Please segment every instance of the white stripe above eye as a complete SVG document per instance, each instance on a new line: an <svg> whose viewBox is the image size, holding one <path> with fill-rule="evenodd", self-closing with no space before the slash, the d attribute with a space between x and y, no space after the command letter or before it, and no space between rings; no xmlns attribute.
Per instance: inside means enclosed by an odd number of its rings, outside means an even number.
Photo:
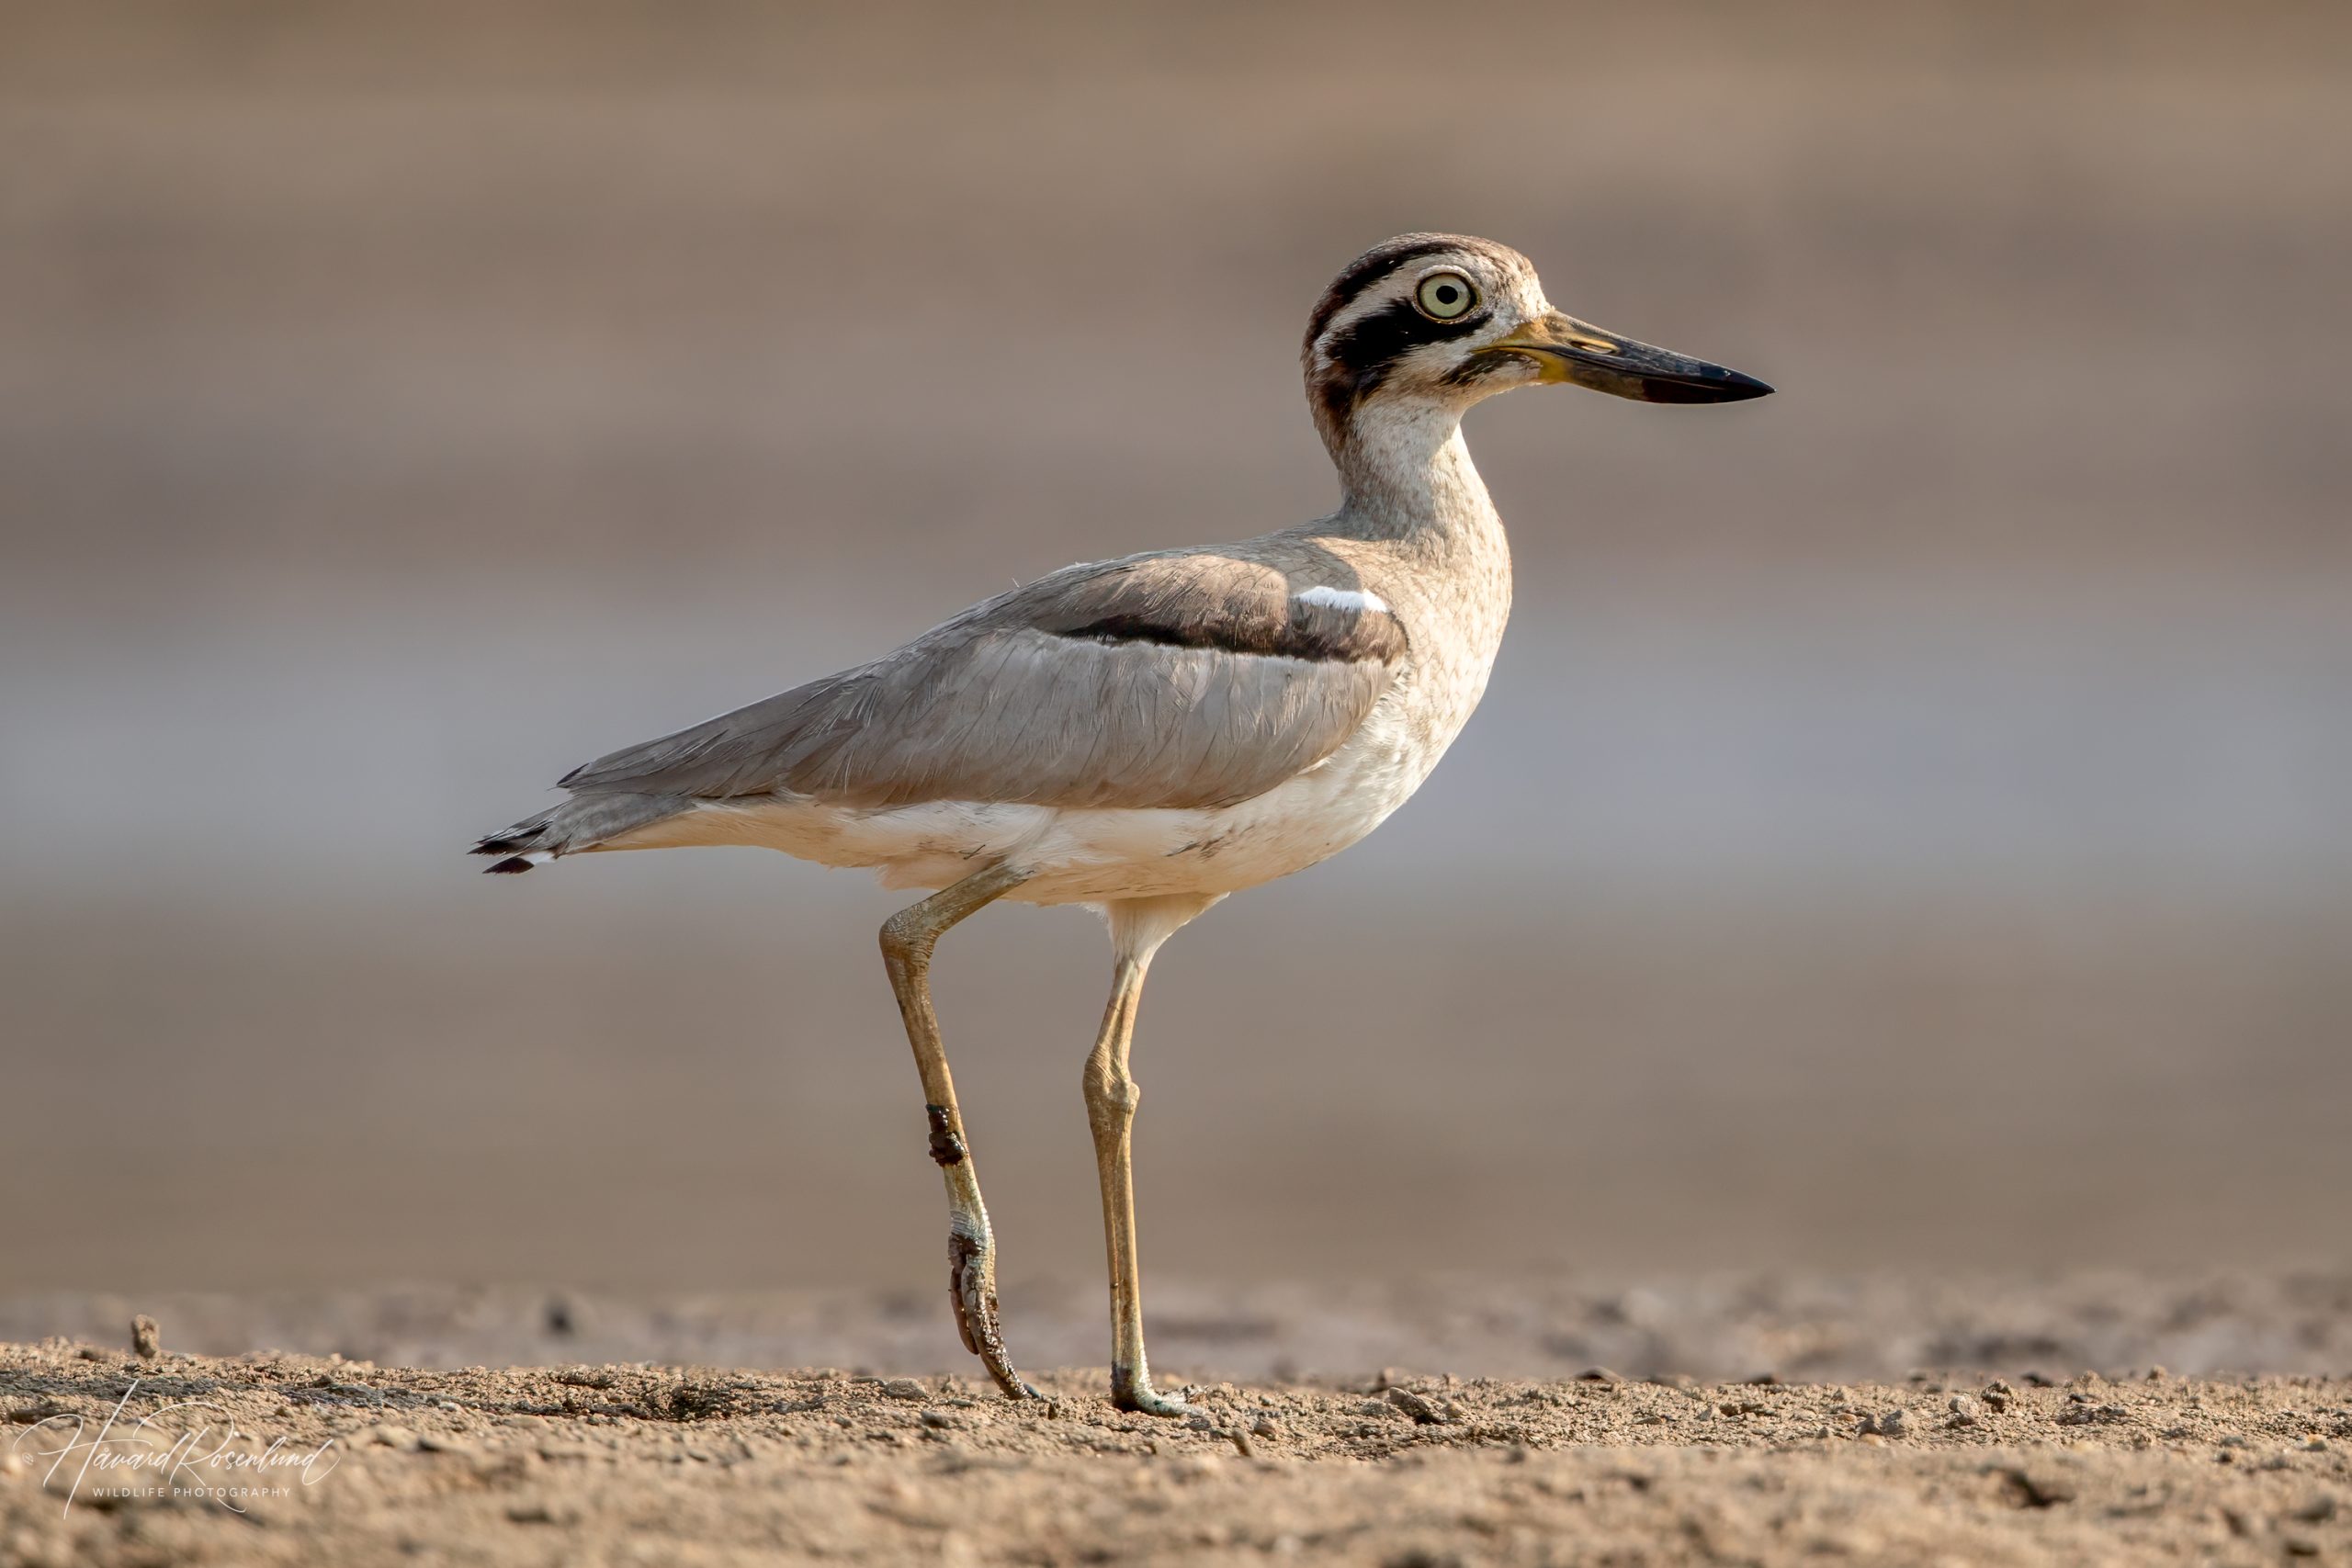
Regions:
<svg viewBox="0 0 2352 1568"><path fill-rule="evenodd" d="M1317 341L1320 343L1329 342L1374 313L1384 310L1406 298L1415 276L1408 269L1389 276L1379 283L1366 288L1344 305L1325 325Z"/></svg>
<svg viewBox="0 0 2352 1568"><path fill-rule="evenodd" d="M1389 607L1381 598L1367 591L1333 588L1328 585L1317 585L1301 592L1294 596L1297 603L1362 613L1386 613Z"/></svg>

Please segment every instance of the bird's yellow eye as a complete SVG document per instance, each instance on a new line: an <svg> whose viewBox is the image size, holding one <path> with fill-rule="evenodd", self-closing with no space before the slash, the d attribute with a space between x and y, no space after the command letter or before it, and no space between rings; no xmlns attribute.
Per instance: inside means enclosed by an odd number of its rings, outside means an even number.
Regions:
<svg viewBox="0 0 2352 1568"><path fill-rule="evenodd" d="M1431 273L1419 281L1415 295L1416 306L1426 315L1438 321L1451 321L1463 316L1477 303L1476 288L1464 275L1455 271L1444 270Z"/></svg>

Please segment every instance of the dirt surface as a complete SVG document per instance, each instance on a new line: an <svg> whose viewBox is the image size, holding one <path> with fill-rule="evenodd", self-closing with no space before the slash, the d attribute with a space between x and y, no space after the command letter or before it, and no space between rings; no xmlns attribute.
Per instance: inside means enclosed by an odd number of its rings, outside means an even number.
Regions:
<svg viewBox="0 0 2352 1568"><path fill-rule="evenodd" d="M2352 1554L2352 1380L2077 1379L2052 1386L1926 1376L1892 1386L1377 1378L1353 1386L1217 1384L1195 1391L1193 1416L1165 1421L1113 1411L1095 1371L1044 1378L1050 1404L1012 1404L964 1381L607 1367L434 1372L296 1356L137 1358L55 1339L0 1349L0 1390L16 1434L0 1468L0 1558L29 1565L435 1562L726 1563L801 1559L1033 1563L1182 1560L1362 1562L2268 1562ZM105 1453L144 1458L139 1467L80 1468L104 1428ZM236 1506L171 1486L261 1487ZM234 1470L209 1456L264 1454L276 1442L272 1468ZM110 1495L124 1485L166 1488L164 1496Z"/></svg>
<svg viewBox="0 0 2352 1568"><path fill-rule="evenodd" d="M1148 1286L1152 1364L1178 1380L1263 1382L1361 1382L1387 1370L1536 1379L1571 1378L1598 1364L1628 1376L1898 1382L1920 1369L1964 1369L2012 1380L2097 1371L2129 1377L2158 1364L2182 1375L2342 1375L2352 1371L2352 1271L2074 1269L2037 1274L1889 1269L1840 1274L1817 1270L1542 1276L1410 1272L1390 1280L1207 1280L1164 1269ZM0 1296L0 1342L58 1337L126 1349L135 1314L157 1320L164 1349L221 1356L288 1350L426 1369L617 1362L773 1369L828 1365L892 1377L973 1371L950 1325L944 1289L848 1289L650 1294L542 1287L418 1286L265 1293L61 1292ZM1055 1280L1023 1275L1005 1281L1002 1302L1009 1341L1022 1368L1089 1365L1107 1352L1102 1282L1091 1274Z"/></svg>
<svg viewBox="0 0 2352 1568"><path fill-rule="evenodd" d="M2030 1563L2352 1561L2352 1277L2081 1274L2035 1279L1733 1277L1626 1284L1458 1280L1294 1291L1261 1285L1159 1299L1163 1383L1192 1379L1193 1416L1163 1421L1114 1411L1099 1367L1039 1375L1049 1404L1012 1404L972 1375L916 1372L959 1363L941 1303L854 1292L637 1301L561 1291L420 1289L270 1298L56 1296L1 1301L0 1564L592 1562L1283 1561L1385 1564L1747 1562ZM1099 1303L1075 1287L1008 1303L1009 1325L1040 1364L1100 1337ZM733 1371L837 1358L829 1370Z"/></svg>

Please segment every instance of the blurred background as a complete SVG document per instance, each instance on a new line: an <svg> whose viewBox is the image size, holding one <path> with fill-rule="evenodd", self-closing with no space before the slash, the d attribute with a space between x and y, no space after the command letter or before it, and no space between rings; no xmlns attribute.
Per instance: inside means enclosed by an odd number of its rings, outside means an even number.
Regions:
<svg viewBox="0 0 2352 1568"><path fill-rule="evenodd" d="M2352 11L2337 6L1714 5L1172 8L166 4L0 6L0 1113L8 1152L0 1287L19 1292L547 1282L612 1293L847 1286L917 1292L929 1354L956 1351L936 1300L944 1209L874 930L900 900L864 879L747 851L593 858L528 879L483 881L462 852L581 761L882 651L968 602L1069 560L1264 532L1334 502L1295 368L1306 310L1351 255L1396 231L1460 229L1524 249L1566 310L1772 380L1780 397L1731 410L1661 409L1563 391L1489 404L1468 429L1517 550L1517 615L1485 706L1427 788L1377 836L1334 863L1224 906L1162 956L1137 1043L1139 1201L1156 1283L1680 1274L1713 1269L2324 1268L2346 1263L2352 1044ZM1004 909L944 947L938 992L1012 1290L1097 1291L1101 1234L1078 1077L1109 978L1101 931L1082 913Z"/></svg>

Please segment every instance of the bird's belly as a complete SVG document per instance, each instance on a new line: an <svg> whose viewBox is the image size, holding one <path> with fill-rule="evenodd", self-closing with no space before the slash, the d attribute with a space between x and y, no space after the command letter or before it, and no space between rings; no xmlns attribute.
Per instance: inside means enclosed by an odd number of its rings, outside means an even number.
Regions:
<svg viewBox="0 0 2352 1568"><path fill-rule="evenodd" d="M1367 835L1408 797L1419 779L1366 754L1340 758L1250 800L1214 809L1063 810L1031 852L1041 871L1016 897L1041 904L1177 894L1226 894L1288 875L1329 857Z"/></svg>
<svg viewBox="0 0 2352 1568"><path fill-rule="evenodd" d="M771 797L707 802L659 835L662 843L755 843L829 865L875 868L887 887L942 887L998 859L1012 858L1035 868L1032 879L1008 897L1018 901L1056 904L1166 895L1228 893L1295 873L1330 856L1365 836L1409 796L1436 761L1425 728L1407 723L1400 705L1384 705L1359 733L1325 762L1254 798L1224 807L1198 808L1084 808L950 800L873 811Z"/></svg>

